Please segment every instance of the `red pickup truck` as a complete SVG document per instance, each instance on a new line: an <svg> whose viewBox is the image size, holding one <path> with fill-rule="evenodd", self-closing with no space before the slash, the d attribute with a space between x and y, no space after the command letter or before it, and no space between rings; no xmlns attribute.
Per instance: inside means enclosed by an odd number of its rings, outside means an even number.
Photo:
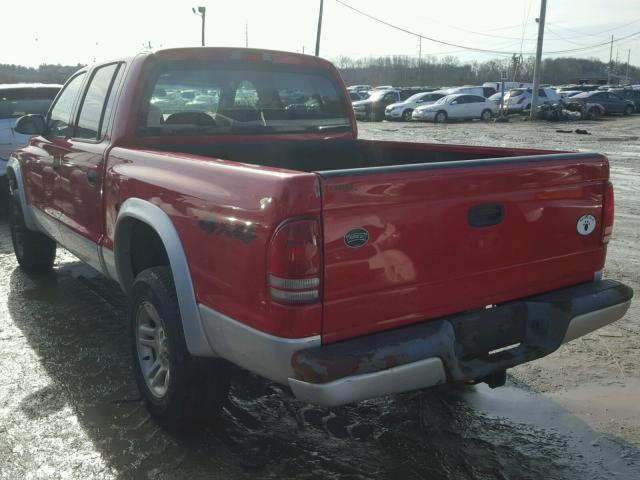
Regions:
<svg viewBox="0 0 640 480"><path fill-rule="evenodd" d="M52 270L57 243L118 283L129 297L132 348L138 385L150 410L161 423L177 426L216 412L228 391L229 362L288 386L301 401L330 406L451 382L486 382L495 387L504 383L507 368L550 354L562 344L621 318L629 307L633 290L618 282L600 278L614 221L614 200L607 159L601 154L359 140L349 97L336 69L323 59L284 52L225 48L188 48L152 52L80 69L65 85L46 116L31 115L20 118L15 130L32 135L29 145L13 153L8 164L12 204L10 220L15 253L23 270L37 275Z"/></svg>

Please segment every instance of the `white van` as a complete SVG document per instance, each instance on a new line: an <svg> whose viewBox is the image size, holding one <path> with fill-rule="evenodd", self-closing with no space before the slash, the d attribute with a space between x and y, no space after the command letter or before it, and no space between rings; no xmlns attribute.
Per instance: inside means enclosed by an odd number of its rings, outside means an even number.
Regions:
<svg viewBox="0 0 640 480"><path fill-rule="evenodd" d="M487 98L496 93L496 89L492 86L464 86L460 87L453 87L445 90L448 95L455 94L464 94L480 96Z"/></svg>
<svg viewBox="0 0 640 480"><path fill-rule="evenodd" d="M513 82L505 81L504 84L505 93L512 89L519 88L532 88L533 84L532 83L518 82ZM487 82L483 83L482 87L490 87L495 89L497 93L501 91L502 86L502 82Z"/></svg>

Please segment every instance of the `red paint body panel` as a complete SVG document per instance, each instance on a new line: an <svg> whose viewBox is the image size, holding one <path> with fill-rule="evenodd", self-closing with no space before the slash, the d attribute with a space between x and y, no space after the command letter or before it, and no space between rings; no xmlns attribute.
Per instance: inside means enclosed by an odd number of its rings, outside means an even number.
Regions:
<svg viewBox="0 0 640 480"><path fill-rule="evenodd" d="M265 61L319 68L339 79L338 71L329 63L319 58L280 52L234 49L194 48L145 53L123 61L127 72L118 88L115 109L105 138L98 144L83 144L70 138L54 140L36 136L28 147L16 153L22 162L28 198L33 207L60 219L63 214L66 226L85 239L113 251L115 224L120 206L129 198L140 198L159 206L172 220L186 254L198 301L252 327L280 337L297 338L320 335L326 343L588 281L603 267L606 251L599 232L583 237L575 232L578 217L591 213L601 222L603 193L609 174L606 158L596 155L578 162L570 158L533 162L404 171L392 168L387 171L333 177L315 173L260 166L260 157L254 164L175 152L181 147L265 142L270 145L315 142L328 146L351 141L373 166L395 156L423 158L432 164L451 158L467 160L557 153L542 150L369 141L358 141L354 112L348 112L354 129L342 132L170 137L173 153L160 148L169 141L166 137L139 137L136 130L145 83L158 62L174 60L211 61L235 57L247 62ZM267 286L267 265L270 240L279 225L291 218L320 218L324 240L321 302L289 307L272 301ZM506 216L501 224L481 229L468 226L468 209L479 204L503 204ZM344 234L357 226L369 230L369 242L360 248L348 248L344 242ZM68 172L57 176L50 167L51 150L62 148L68 157ZM90 189L80 178L91 168L98 172L98 186Z"/></svg>
<svg viewBox="0 0 640 480"><path fill-rule="evenodd" d="M589 214L601 219L604 180L609 176L606 161L597 157L578 165L558 162L433 170L353 177L342 177L323 180L323 218L325 242L325 268L323 340L329 342L426 319L506 301L591 280L594 272L603 268L606 252L598 233L587 236L577 235L576 224L580 215ZM505 209L504 220L498 225L480 228L470 227L467 216L471 206L500 203ZM368 244L360 248L346 247L343 237L353 226L366 228L370 235ZM345 184L351 185L349 190L339 187Z"/></svg>

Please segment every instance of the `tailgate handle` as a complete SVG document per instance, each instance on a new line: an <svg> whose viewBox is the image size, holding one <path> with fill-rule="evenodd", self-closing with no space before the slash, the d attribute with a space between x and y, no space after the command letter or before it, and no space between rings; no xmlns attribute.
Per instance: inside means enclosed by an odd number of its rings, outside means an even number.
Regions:
<svg viewBox="0 0 640 480"><path fill-rule="evenodd" d="M505 212L504 205L495 204L493 205L478 205L470 208L468 212L468 221L470 226L478 228L492 226L499 224L503 221Z"/></svg>

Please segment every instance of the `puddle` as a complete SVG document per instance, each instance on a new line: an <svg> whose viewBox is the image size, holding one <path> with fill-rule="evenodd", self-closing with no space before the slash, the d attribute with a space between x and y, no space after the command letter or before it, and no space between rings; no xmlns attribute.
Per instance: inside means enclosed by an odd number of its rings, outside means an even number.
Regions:
<svg viewBox="0 0 640 480"><path fill-rule="evenodd" d="M541 394L509 386L493 390L484 385L479 385L474 389L462 393L462 399L474 409L495 418L502 418L514 423L543 429L568 438L568 449L590 464L598 467L602 472L602 478L640 478L640 452L636 448L610 433L603 433L602 425L613 422L637 428L640 424L640 418L637 414L637 402L640 397L640 382L630 380L627 384L597 385L586 384L575 389L548 394Z"/></svg>

